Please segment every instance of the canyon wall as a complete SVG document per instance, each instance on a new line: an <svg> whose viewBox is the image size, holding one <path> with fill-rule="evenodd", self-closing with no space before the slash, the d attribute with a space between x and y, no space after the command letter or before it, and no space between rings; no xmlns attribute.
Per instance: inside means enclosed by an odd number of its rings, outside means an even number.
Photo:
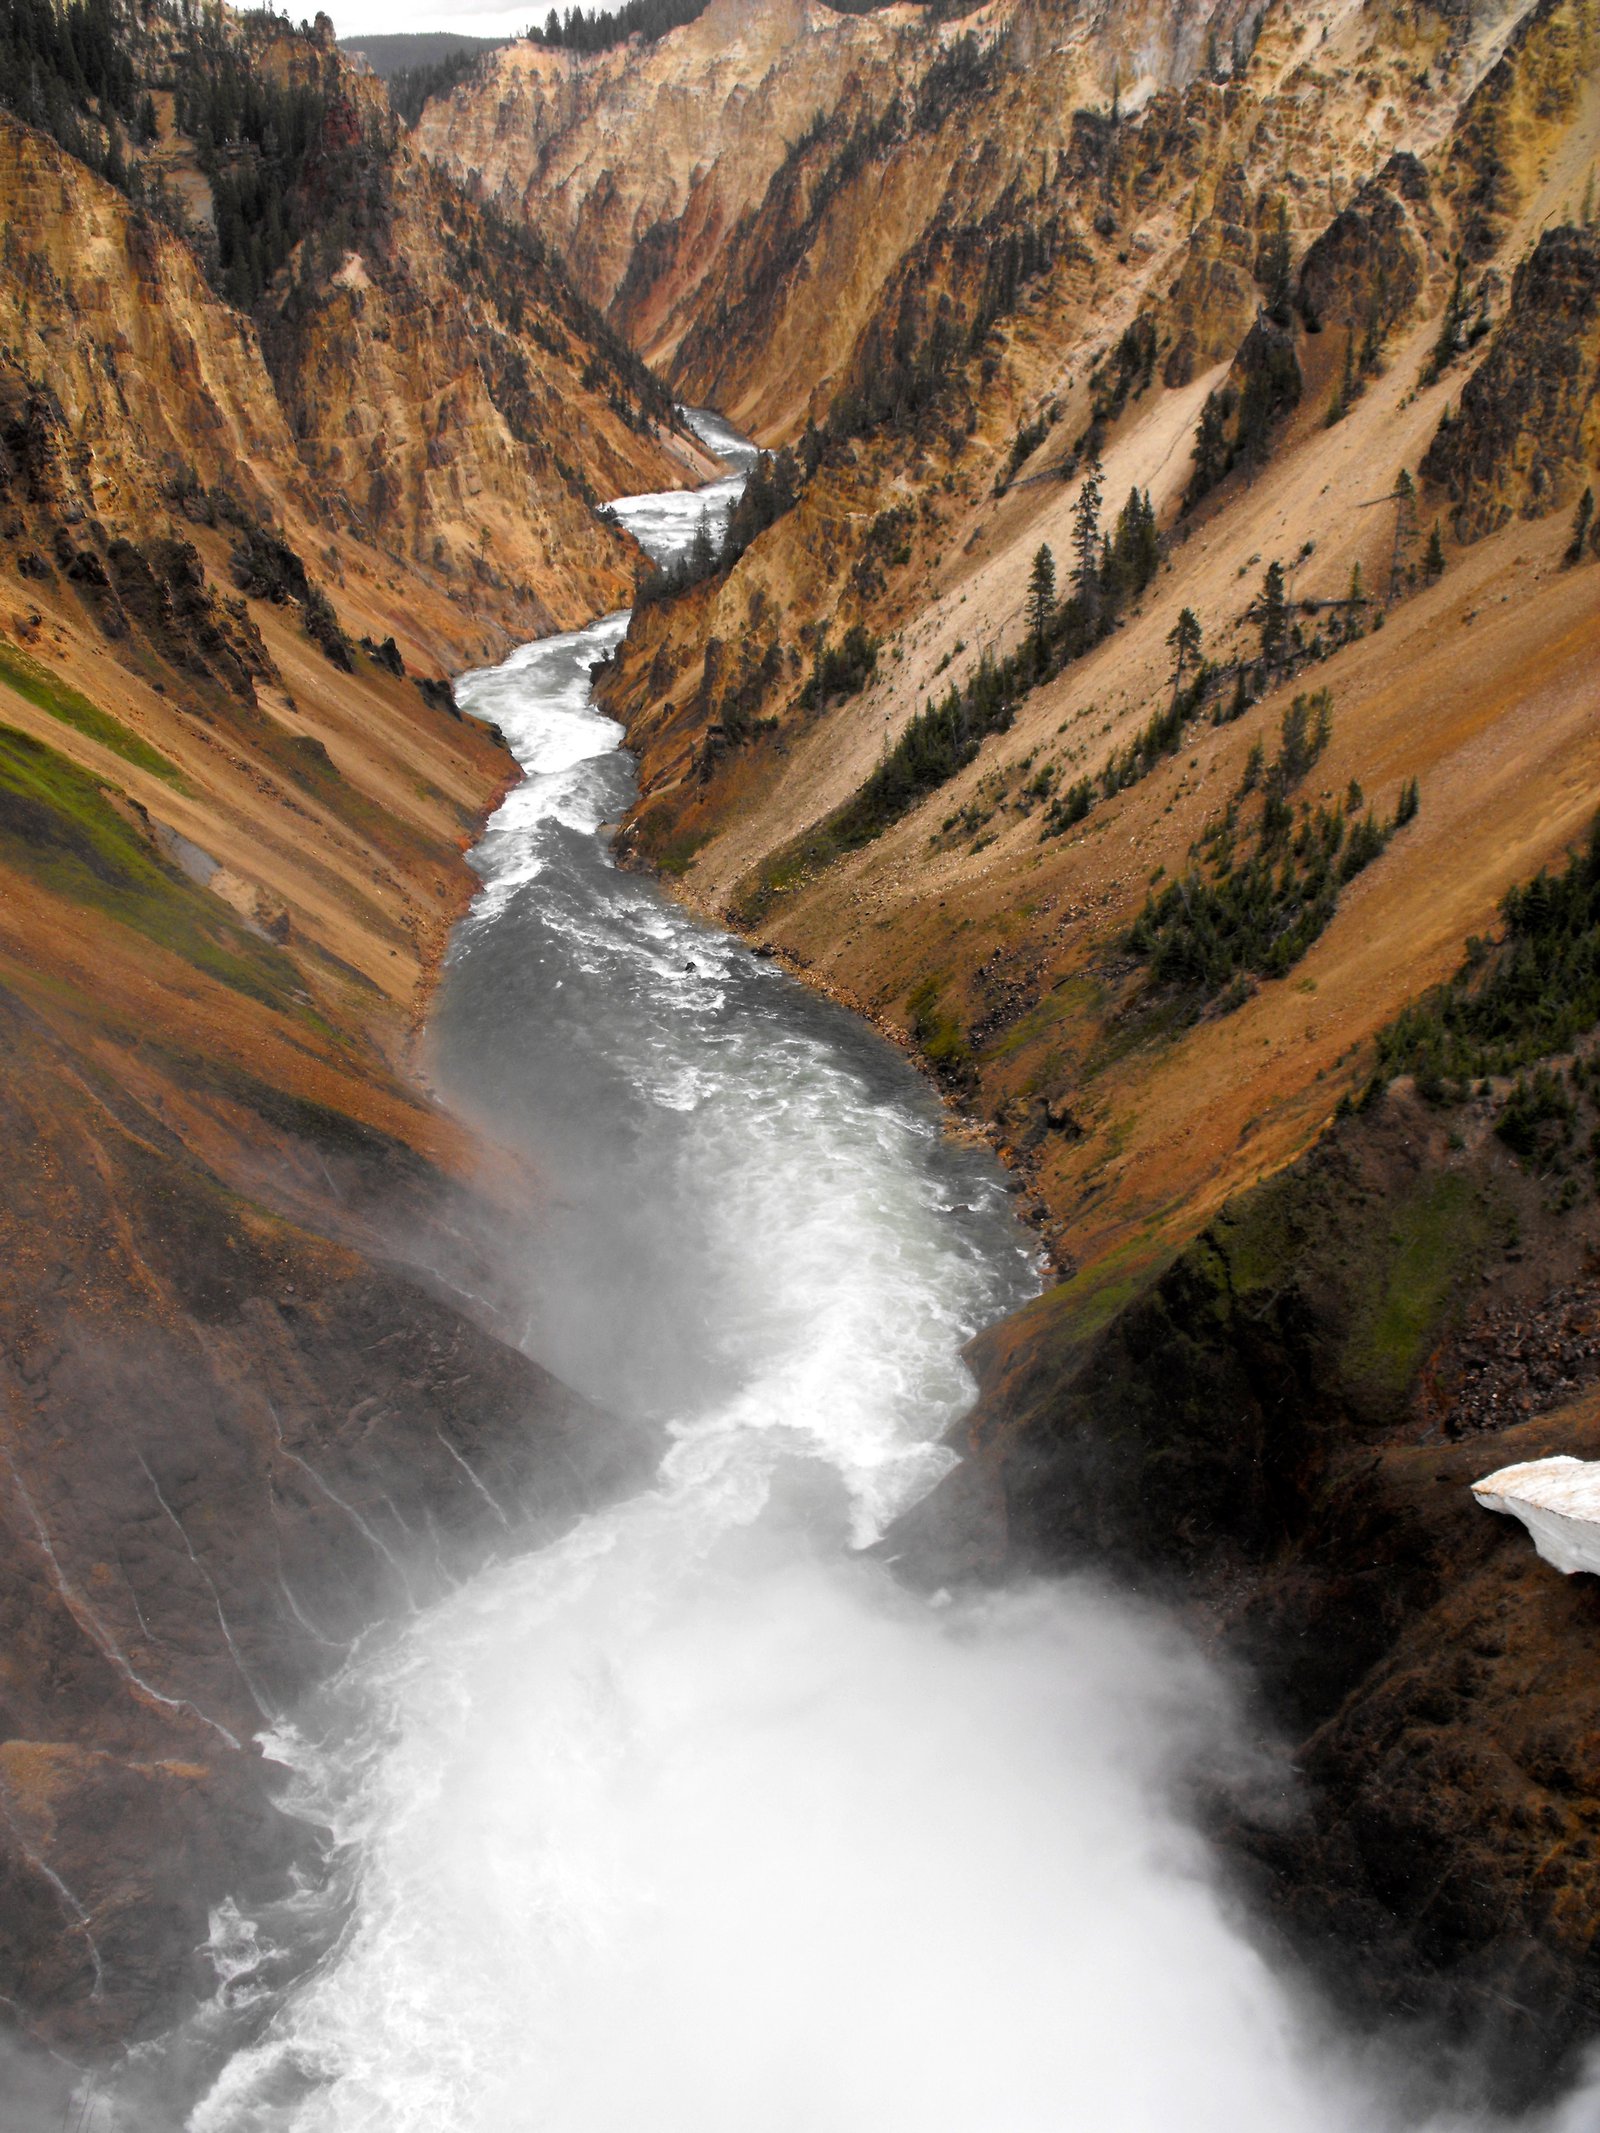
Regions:
<svg viewBox="0 0 1600 2133"><path fill-rule="evenodd" d="M156 10L133 47L155 114L115 185L45 132L0 111L0 1098L8 1154L0 1191L0 1514L6 1658L0 1690L0 1984L8 2026L82 2061L158 2031L210 1990L209 1916L226 1895L274 1887L313 1834L280 1812L262 1727L301 1700L373 1621L419 1602L540 1510L544 1531L641 1470L647 1448L534 1365L496 1329L492 1259L473 1239L540 1189L501 1165L492 1208L480 1148L429 1100L413 1050L448 932L474 885L463 855L514 769L497 735L458 716L443 672L629 599L641 553L593 504L598 495L696 480L708 464L665 400L539 246L487 219L395 136L377 94L314 37L256 24L207 63L307 89L317 124L284 199L305 230L245 311L219 292L218 203L171 86L184 31Z"/></svg>

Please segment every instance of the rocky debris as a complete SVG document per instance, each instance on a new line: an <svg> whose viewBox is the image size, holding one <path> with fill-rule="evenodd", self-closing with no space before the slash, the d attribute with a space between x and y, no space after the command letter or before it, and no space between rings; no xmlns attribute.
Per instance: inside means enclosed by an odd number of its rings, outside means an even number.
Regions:
<svg viewBox="0 0 1600 2133"><path fill-rule="evenodd" d="M967 1043L975 1051L1037 1006L1047 979L1047 970L1036 954L1025 953L1021 958L1004 948L995 950L979 967L974 976L983 1005L968 1030Z"/></svg>
<svg viewBox="0 0 1600 2133"><path fill-rule="evenodd" d="M1438 1428L1451 1439L1502 1429L1567 1402L1600 1377L1600 1284L1584 1282L1560 1287L1536 1310L1504 1305L1477 1316L1451 1350L1448 1391L1437 1377L1423 1398L1442 1407Z"/></svg>

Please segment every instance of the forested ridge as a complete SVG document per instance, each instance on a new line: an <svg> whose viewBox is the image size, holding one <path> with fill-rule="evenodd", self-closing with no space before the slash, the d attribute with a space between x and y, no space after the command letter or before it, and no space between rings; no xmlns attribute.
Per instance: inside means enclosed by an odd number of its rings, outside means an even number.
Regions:
<svg viewBox="0 0 1600 2133"><path fill-rule="evenodd" d="M698 19L706 10L710 0L626 0L616 9L569 7L563 12L551 7L542 23L532 23L526 34L532 41L551 47L590 53L615 47L637 35L650 43ZM930 0L926 16L933 21L955 19L972 11L978 0ZM892 4L896 0L825 0L825 5L835 14L866 15Z"/></svg>
<svg viewBox="0 0 1600 2133"><path fill-rule="evenodd" d="M347 72L324 30L263 11L241 19L207 12L188 0L153 0L136 15L113 0L4 0L0 10L0 99L189 242L217 293L256 318L268 343L306 307L352 249L390 250L397 119L378 102L353 97ZM671 420L672 398L623 340L578 293L538 233L487 205L468 204L442 176L429 174L461 284L480 287L500 324L513 335L528 330L555 352L563 325L593 350L584 377L632 424ZM154 96L170 93L172 123L209 185L214 215L208 225L187 207L152 151L162 145ZM484 349L498 395L514 409L520 388L499 357ZM443 62L444 74L475 56L463 51ZM402 87L399 100L408 109L415 93ZM295 274L272 294L293 260Z"/></svg>

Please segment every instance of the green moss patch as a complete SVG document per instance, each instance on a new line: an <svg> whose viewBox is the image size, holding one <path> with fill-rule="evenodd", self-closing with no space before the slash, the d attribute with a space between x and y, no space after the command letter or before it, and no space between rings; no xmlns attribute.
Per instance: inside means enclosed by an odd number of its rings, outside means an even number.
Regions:
<svg viewBox="0 0 1600 2133"><path fill-rule="evenodd" d="M1062 1315L1063 1330L1068 1334L1068 1350L1084 1348L1130 1305L1153 1288L1174 1257L1173 1247L1157 1236L1152 1226L1148 1226L1095 1258L1083 1270L1048 1293L1048 1300Z"/></svg>
<svg viewBox="0 0 1600 2133"><path fill-rule="evenodd" d="M65 900L94 909L137 932L230 987L275 1008L298 1008L299 978L290 960L230 917L217 900L168 867L108 799L104 785L52 749L13 728L0 726L0 858Z"/></svg>
<svg viewBox="0 0 1600 2133"><path fill-rule="evenodd" d="M1490 1238L1490 1219L1482 1198L1466 1176L1448 1173L1428 1178L1413 1196L1386 1210L1387 1228L1374 1237L1369 1274L1358 1297L1342 1360L1350 1376L1380 1395L1398 1396L1405 1392L1442 1330L1466 1278L1476 1271Z"/></svg>
<svg viewBox="0 0 1600 2133"><path fill-rule="evenodd" d="M1098 1011L1104 999L1103 989L1092 977L1077 975L1060 982L1031 1009L983 1047L985 1057L992 1063L1011 1058L1037 1043L1045 1042L1058 1034L1060 1025L1081 1015L1086 1017Z"/></svg>
<svg viewBox="0 0 1600 2133"><path fill-rule="evenodd" d="M925 1058L936 1067L959 1069L969 1064L970 1052L965 1032L957 1015L940 1002L946 978L942 973L925 978L908 996L907 1007L912 1034Z"/></svg>
<svg viewBox="0 0 1600 2133"><path fill-rule="evenodd" d="M1308 1229L1317 1226L1315 1212L1308 1204L1315 1192L1315 1184L1291 1169L1234 1198L1213 1222L1209 1236L1224 1260L1232 1293L1239 1299L1274 1291L1292 1277L1308 1245Z"/></svg>
<svg viewBox="0 0 1600 2133"><path fill-rule="evenodd" d="M181 773L167 757L14 645L0 639L0 680L30 703L140 769L179 789L188 789Z"/></svg>

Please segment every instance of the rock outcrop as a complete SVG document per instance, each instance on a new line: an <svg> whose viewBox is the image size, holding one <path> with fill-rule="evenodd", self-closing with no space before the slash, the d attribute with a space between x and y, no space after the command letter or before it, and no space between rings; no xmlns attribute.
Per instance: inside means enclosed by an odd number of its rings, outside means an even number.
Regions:
<svg viewBox="0 0 1600 2133"><path fill-rule="evenodd" d="M1479 538L1516 516L1535 517L1573 504L1600 464L1600 230L1568 227L1546 232L1515 274L1506 315L1483 360L1463 388L1459 407L1444 418L1420 469L1448 497L1454 530L1463 541Z"/></svg>

